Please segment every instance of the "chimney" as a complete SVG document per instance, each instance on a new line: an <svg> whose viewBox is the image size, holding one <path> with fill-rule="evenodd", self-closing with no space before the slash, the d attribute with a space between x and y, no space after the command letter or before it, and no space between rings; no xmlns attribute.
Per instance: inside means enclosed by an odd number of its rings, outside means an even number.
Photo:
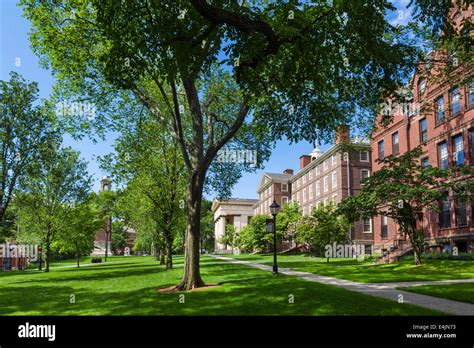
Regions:
<svg viewBox="0 0 474 348"><path fill-rule="evenodd" d="M337 126L335 130L335 138L334 140L335 144L344 143L350 143L350 130L349 126L345 125L339 125L341 126Z"/></svg>
<svg viewBox="0 0 474 348"><path fill-rule="evenodd" d="M293 173L293 169L285 169L283 172L283 174L293 175L294 171Z"/></svg>
<svg viewBox="0 0 474 348"><path fill-rule="evenodd" d="M302 169L306 166L311 163L311 156L309 155L304 155L300 156L300 170Z"/></svg>

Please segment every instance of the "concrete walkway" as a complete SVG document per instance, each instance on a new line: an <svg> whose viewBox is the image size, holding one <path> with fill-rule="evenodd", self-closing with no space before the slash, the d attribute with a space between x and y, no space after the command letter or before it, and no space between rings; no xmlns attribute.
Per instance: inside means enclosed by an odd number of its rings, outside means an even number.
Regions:
<svg viewBox="0 0 474 348"><path fill-rule="evenodd" d="M403 303L407 303L456 315L474 315L474 304L464 303L446 299L424 295L409 292L396 289L398 287L403 287L427 285L436 285L474 282L474 279L438 281L397 282L391 283L365 283L357 282L298 271L286 268L279 268L279 273L286 275L298 277L309 281L336 286L341 288L391 300L398 302L403 297ZM214 258L236 264L245 265L267 271L272 271L272 266L269 266L253 262L215 255L207 255Z"/></svg>

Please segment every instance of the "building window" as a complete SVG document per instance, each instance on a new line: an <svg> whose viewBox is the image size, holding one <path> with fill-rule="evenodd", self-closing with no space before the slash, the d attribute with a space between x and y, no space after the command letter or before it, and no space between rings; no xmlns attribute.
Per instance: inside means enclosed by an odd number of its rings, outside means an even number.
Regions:
<svg viewBox="0 0 474 348"><path fill-rule="evenodd" d="M312 170L310 170L308 174L309 177L308 178L310 181L312 178Z"/></svg>
<svg viewBox="0 0 474 348"><path fill-rule="evenodd" d="M313 205L309 205L309 214L311 215L313 211Z"/></svg>
<svg viewBox="0 0 474 348"><path fill-rule="evenodd" d="M454 165L458 166L462 166L464 163L464 152L463 137L462 135L458 135L453 138L453 148L454 146L453 159Z"/></svg>
<svg viewBox="0 0 474 348"><path fill-rule="evenodd" d="M379 158L380 160L384 159L384 141L382 140L378 142L378 152Z"/></svg>
<svg viewBox="0 0 474 348"><path fill-rule="evenodd" d="M462 201L458 199L456 199L456 223L458 227L465 226L467 225L467 219L466 206L465 202Z"/></svg>
<svg viewBox="0 0 474 348"><path fill-rule="evenodd" d="M360 161L363 162L368 162L369 160L369 155L368 151L360 151Z"/></svg>
<svg viewBox="0 0 474 348"><path fill-rule="evenodd" d="M300 192L297 192L297 201L299 205L301 203L300 198Z"/></svg>
<svg viewBox="0 0 474 348"><path fill-rule="evenodd" d="M302 214L305 215L307 215L307 210L305 206L303 209L303 210Z"/></svg>
<svg viewBox="0 0 474 348"><path fill-rule="evenodd" d="M441 228L445 228L450 227L451 223L450 214L450 205L449 196L447 192L446 192L444 197L440 204L439 223Z"/></svg>
<svg viewBox="0 0 474 348"><path fill-rule="evenodd" d="M467 98L468 106L470 107L474 106L474 81L472 81L468 83L467 88Z"/></svg>
<svg viewBox="0 0 474 348"><path fill-rule="evenodd" d="M282 205L289 203L288 202L288 197L286 196L282 196Z"/></svg>
<svg viewBox="0 0 474 348"><path fill-rule="evenodd" d="M424 92L425 92L426 88L426 80L422 78L422 80L421 78L418 83L418 87L419 99Z"/></svg>
<svg viewBox="0 0 474 348"><path fill-rule="evenodd" d="M474 163L474 130L471 130L470 132L471 148L471 163Z"/></svg>
<svg viewBox="0 0 474 348"><path fill-rule="evenodd" d="M328 183L328 176L325 176L324 179L324 185L323 183L324 187L324 192L327 192L329 190Z"/></svg>
<svg viewBox="0 0 474 348"><path fill-rule="evenodd" d="M303 203L306 203L307 199L307 192L306 188L304 189L303 190Z"/></svg>
<svg viewBox="0 0 474 348"><path fill-rule="evenodd" d="M360 173L361 173L360 178L360 183L362 186L364 179L365 179L369 177L370 175L370 173L368 169L362 169Z"/></svg>
<svg viewBox="0 0 474 348"><path fill-rule="evenodd" d="M333 155L332 156L332 164L333 166L337 164L337 155L335 154Z"/></svg>
<svg viewBox="0 0 474 348"><path fill-rule="evenodd" d="M381 216L381 239L387 239L388 237L388 220L387 216Z"/></svg>
<svg viewBox="0 0 474 348"><path fill-rule="evenodd" d="M447 143L445 142L438 145L439 166L440 169L448 169L448 154Z"/></svg>
<svg viewBox="0 0 474 348"><path fill-rule="evenodd" d="M313 192L314 194L313 189L313 184L310 184L309 187L309 200L312 200L313 198Z"/></svg>
<svg viewBox="0 0 474 348"><path fill-rule="evenodd" d="M321 192L320 191L320 182L319 179L316 183L316 196L319 196Z"/></svg>
<svg viewBox="0 0 474 348"><path fill-rule="evenodd" d="M307 174L303 175L302 179L303 185L306 184L306 175Z"/></svg>
<svg viewBox="0 0 474 348"><path fill-rule="evenodd" d="M325 160L323 163L323 169L326 171L328 168L328 160Z"/></svg>
<svg viewBox="0 0 474 348"><path fill-rule="evenodd" d="M419 121L420 137L420 142L422 143L426 143L427 139L427 122L426 118L424 118Z"/></svg>
<svg viewBox="0 0 474 348"><path fill-rule="evenodd" d="M337 194L334 194L332 198L333 204L336 205L337 203Z"/></svg>
<svg viewBox="0 0 474 348"><path fill-rule="evenodd" d="M461 110L460 96L460 92L459 87L455 87L457 88L452 89L450 94L451 98L451 111L452 115L454 115L458 114Z"/></svg>
<svg viewBox="0 0 474 348"><path fill-rule="evenodd" d="M324 206L328 206L328 198L325 198L324 201Z"/></svg>
<svg viewBox="0 0 474 348"><path fill-rule="evenodd" d="M320 165L317 165L316 168L316 175L319 175L320 173Z"/></svg>
<svg viewBox="0 0 474 348"><path fill-rule="evenodd" d="M429 167L430 165L429 161L429 157L423 157L425 158L421 158L421 165L422 169L425 169Z"/></svg>
<svg viewBox="0 0 474 348"><path fill-rule="evenodd" d="M363 222L363 233L371 233L371 219L364 219Z"/></svg>
<svg viewBox="0 0 474 348"><path fill-rule="evenodd" d="M332 186L333 188L337 187L337 173L336 171L332 173Z"/></svg>
<svg viewBox="0 0 474 348"><path fill-rule="evenodd" d="M281 191L284 192L288 192L288 184L284 183L282 183L281 186Z"/></svg>
<svg viewBox="0 0 474 348"><path fill-rule="evenodd" d="M445 120L445 113L444 98L445 97L441 96L437 99L436 100L436 123L438 124Z"/></svg>
<svg viewBox="0 0 474 348"><path fill-rule="evenodd" d="M396 132L392 134L392 154L394 155L398 155L399 153L399 143L398 132Z"/></svg>

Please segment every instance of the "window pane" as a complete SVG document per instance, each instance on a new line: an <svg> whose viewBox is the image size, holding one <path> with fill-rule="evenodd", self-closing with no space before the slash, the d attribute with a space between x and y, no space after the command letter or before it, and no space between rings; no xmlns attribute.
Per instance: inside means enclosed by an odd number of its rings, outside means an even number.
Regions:
<svg viewBox="0 0 474 348"><path fill-rule="evenodd" d="M439 97L436 102L436 110L437 122L439 122L443 121L445 117L444 104L444 99L443 97Z"/></svg>
<svg viewBox="0 0 474 348"><path fill-rule="evenodd" d="M463 139L462 135L457 135L459 136L454 137L454 156L453 154L455 165L463 165L464 163L464 156Z"/></svg>
<svg viewBox="0 0 474 348"><path fill-rule="evenodd" d="M451 110L453 114L456 114L460 112L460 95L459 88L456 88L451 91Z"/></svg>
<svg viewBox="0 0 474 348"><path fill-rule="evenodd" d="M468 84L468 105L470 106L474 105L474 81L473 81Z"/></svg>
<svg viewBox="0 0 474 348"><path fill-rule="evenodd" d="M439 163L439 168L443 169L447 169L448 167L448 159L447 144L445 143L443 143L439 145L438 144Z"/></svg>

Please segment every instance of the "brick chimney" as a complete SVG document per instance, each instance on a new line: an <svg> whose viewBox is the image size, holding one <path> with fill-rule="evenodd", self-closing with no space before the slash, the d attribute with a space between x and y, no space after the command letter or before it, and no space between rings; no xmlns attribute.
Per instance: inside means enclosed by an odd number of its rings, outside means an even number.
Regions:
<svg viewBox="0 0 474 348"><path fill-rule="evenodd" d="M349 126L345 125L341 125L336 127L335 132L334 140L335 144L344 143L350 143L350 130Z"/></svg>
<svg viewBox="0 0 474 348"><path fill-rule="evenodd" d="M311 163L311 156L309 155L304 155L300 156L300 170L302 169L306 166Z"/></svg>
<svg viewBox="0 0 474 348"><path fill-rule="evenodd" d="M283 174L293 175L294 172L293 169L285 169L283 172Z"/></svg>

